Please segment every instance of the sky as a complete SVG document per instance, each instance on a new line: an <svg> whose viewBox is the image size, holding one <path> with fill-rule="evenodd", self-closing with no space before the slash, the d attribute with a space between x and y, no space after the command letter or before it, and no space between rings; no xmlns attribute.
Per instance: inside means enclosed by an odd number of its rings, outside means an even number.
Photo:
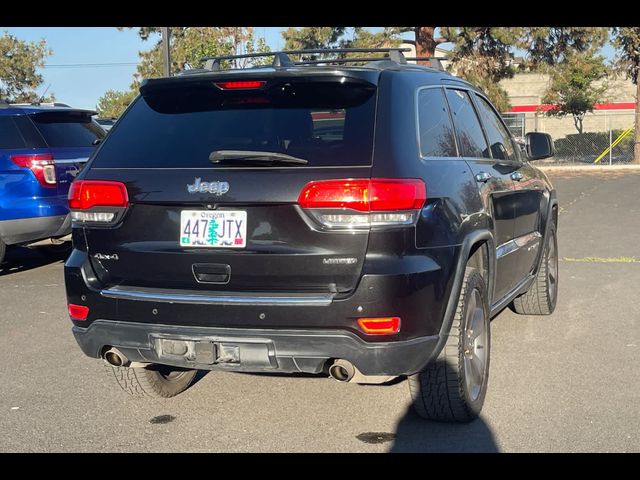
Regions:
<svg viewBox="0 0 640 480"><path fill-rule="evenodd" d="M158 38L151 37L146 43L140 39L135 28L119 31L114 27L17 27L5 28L0 26L0 34L6 31L22 40L35 41L44 38L54 54L46 59L45 67L41 71L45 80L37 92L42 94L48 88L47 94L53 93L57 101L63 102L76 107L94 109L99 98L108 90L127 90L132 81L138 60L138 52L152 47ZM279 33L286 27L255 27L254 33L258 37L263 37L272 50L281 50L284 46L284 41ZM606 46L603 53L608 59L614 54L610 46ZM381 28L371 28L375 32Z"/></svg>

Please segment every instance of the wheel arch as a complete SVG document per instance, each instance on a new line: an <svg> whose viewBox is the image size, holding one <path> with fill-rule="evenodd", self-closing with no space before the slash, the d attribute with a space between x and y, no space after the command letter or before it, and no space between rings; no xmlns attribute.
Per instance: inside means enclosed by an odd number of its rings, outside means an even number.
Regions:
<svg viewBox="0 0 640 480"><path fill-rule="evenodd" d="M478 229L467 234L462 243L459 255L456 263L453 284L449 296L445 312L439 334L439 339L434 350L427 363L437 358L440 352L444 346L451 327L462 286L466 266L470 260L476 265L480 264L482 269L486 271L486 277L484 277L487 283L490 304L493 298L493 294L495 271L495 242L492 232L487 229Z"/></svg>

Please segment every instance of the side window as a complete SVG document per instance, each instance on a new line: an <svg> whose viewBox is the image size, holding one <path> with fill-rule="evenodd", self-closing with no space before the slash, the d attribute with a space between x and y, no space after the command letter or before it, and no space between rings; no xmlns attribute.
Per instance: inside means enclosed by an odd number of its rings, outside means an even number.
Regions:
<svg viewBox="0 0 640 480"><path fill-rule="evenodd" d="M491 158L487 144L480 124L470 99L466 91L454 89L447 89L447 98L452 114L461 155L469 157Z"/></svg>
<svg viewBox="0 0 640 480"><path fill-rule="evenodd" d="M510 133L503 124L494 110L486 100L477 94L476 96L479 114L483 122L490 146L493 158L502 160L515 161L517 156L511 137Z"/></svg>
<svg viewBox="0 0 640 480"><path fill-rule="evenodd" d="M456 157L457 155L453 128L442 89L440 88L429 88L420 91L418 97L418 122L420 151L423 157Z"/></svg>
<svg viewBox="0 0 640 480"><path fill-rule="evenodd" d="M18 129L12 117L7 116L5 117L0 117L0 149L10 149L25 148L25 141Z"/></svg>

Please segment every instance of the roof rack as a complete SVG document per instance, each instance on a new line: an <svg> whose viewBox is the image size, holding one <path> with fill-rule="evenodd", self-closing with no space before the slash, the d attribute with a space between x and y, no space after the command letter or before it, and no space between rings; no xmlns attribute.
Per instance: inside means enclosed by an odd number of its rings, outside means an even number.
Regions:
<svg viewBox="0 0 640 480"><path fill-rule="evenodd" d="M13 103L10 105L15 106L43 106L62 107L66 107L71 108L71 106L65 103L59 102L41 102L36 101L36 102L27 103L29 102L18 103Z"/></svg>
<svg viewBox="0 0 640 480"><path fill-rule="evenodd" d="M388 48L337 48L319 49L287 50L283 51L209 57L202 58L201 61L205 62L204 66L204 70L215 71L221 71L221 62L224 60L231 60L247 58L255 58L273 56L274 58L271 66L275 68L280 67L289 67L301 65L313 65L333 63L373 62L378 61L385 60L404 65L408 62L403 53L411 50L410 48L392 47ZM361 57L345 58L323 59L304 60L293 62L288 55L344 54L342 53L386 53L387 55L383 57ZM441 64L438 60L433 67L444 72ZM420 57L416 57L411 60L436 60L430 58Z"/></svg>
<svg viewBox="0 0 640 480"><path fill-rule="evenodd" d="M431 68L442 71L446 71L441 61L447 59L443 57L407 57L406 60L409 61L429 61Z"/></svg>

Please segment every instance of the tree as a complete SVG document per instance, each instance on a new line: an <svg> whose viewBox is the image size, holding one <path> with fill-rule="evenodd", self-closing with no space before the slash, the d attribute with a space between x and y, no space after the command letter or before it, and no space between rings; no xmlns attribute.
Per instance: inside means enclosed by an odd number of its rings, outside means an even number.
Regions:
<svg viewBox="0 0 640 480"><path fill-rule="evenodd" d="M314 49L353 48L378 48L386 46L395 46L401 42L393 37L385 31L377 33L372 33L361 27L306 27L298 28L290 27L282 32L282 36L285 41L285 50ZM338 58L358 56L362 57L364 55L355 53L357 54L337 54ZM319 58L319 55L309 55L309 59L314 60Z"/></svg>
<svg viewBox="0 0 640 480"><path fill-rule="evenodd" d="M120 91L108 90L98 101L96 109L101 118L116 118L120 116L136 96L136 92L134 90L124 91Z"/></svg>
<svg viewBox="0 0 640 480"><path fill-rule="evenodd" d="M640 66L640 27L622 27L613 29L613 45L618 51L617 65L625 74L629 78L636 84L635 128L634 151L634 158L633 163L640 164L640 84L639 80Z"/></svg>
<svg viewBox="0 0 640 480"><path fill-rule="evenodd" d="M549 86L542 98L543 103L552 105L551 109L546 112L547 115L561 117L571 114L578 134L583 134L583 120L586 112L592 112L595 104L602 101L607 88L606 82L601 82L607 77L607 70L602 56L589 52L567 54L562 62L549 70L550 80Z"/></svg>
<svg viewBox="0 0 640 480"><path fill-rule="evenodd" d="M211 56L233 55L247 53L256 53L270 52L264 40L255 38L251 27L171 27L171 53L172 71L183 71L186 67L197 68L201 65L201 58ZM162 76L162 61L161 44L159 40L151 49L139 53L141 61L137 68L132 88L137 89L142 79ZM235 61L233 66L241 68L250 64L259 66L272 60L259 59L244 59ZM160 32L160 27L144 27L139 29L138 34L144 40L148 40L152 34ZM223 68L231 67L231 62L223 62Z"/></svg>
<svg viewBox="0 0 640 480"><path fill-rule="evenodd" d="M515 46L526 51L527 59L527 67L536 70L545 66L553 66L563 62L565 58L573 53L584 53L595 50L603 46L608 38L607 28L599 27L532 27L519 29L519 39Z"/></svg>
<svg viewBox="0 0 640 480"><path fill-rule="evenodd" d="M505 111L509 109L510 105L508 94L499 84L501 80L514 77L515 69L512 65L513 54L512 50L514 45L518 42L521 31L517 28L487 27L448 27L442 29L444 36L453 42L453 47L449 56L456 74L476 85L484 91L498 110Z"/></svg>
<svg viewBox="0 0 640 480"><path fill-rule="evenodd" d="M460 76L482 88L499 110L506 110L509 106L508 95L499 84L501 80L513 77L515 70L512 66L514 48L524 49L527 54L529 68L538 69L545 65L552 65L560 61L568 54L602 46L606 40L606 28L590 27L387 27L386 33L392 36L408 32L414 32L417 57L434 57L436 46L446 43L454 43L448 58L452 61L452 69Z"/></svg>
<svg viewBox="0 0 640 480"><path fill-rule="evenodd" d="M43 76L38 73L37 69L43 67L45 59L53 53L51 49L47 48L45 39L35 42L22 41L6 32L0 38L0 98L8 102L30 102L37 101L40 96L35 90L43 83Z"/></svg>

